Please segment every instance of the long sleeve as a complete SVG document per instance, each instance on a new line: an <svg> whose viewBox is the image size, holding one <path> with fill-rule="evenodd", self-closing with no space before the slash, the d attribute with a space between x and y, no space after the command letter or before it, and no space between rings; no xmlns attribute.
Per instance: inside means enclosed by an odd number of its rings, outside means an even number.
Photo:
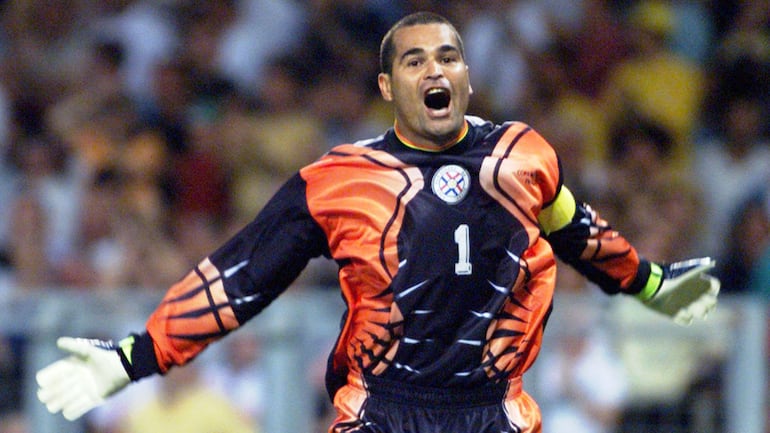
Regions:
<svg viewBox="0 0 770 433"><path fill-rule="evenodd" d="M650 276L651 266L649 262L639 257L637 251L620 233L616 231L586 203L577 202L566 187L562 187L557 198L539 217L547 238L557 256L600 287L606 293L613 294L621 292L631 294L637 293L644 288Z"/></svg>
<svg viewBox="0 0 770 433"><path fill-rule="evenodd" d="M255 219L217 250L203 260L182 279L169 288L163 299L147 321L146 333L133 336L134 342L128 360L134 371L133 380L156 372L165 373L170 367L187 363L209 345L243 324L264 309L296 279L311 258L328 253L328 247L323 233L308 212L305 196L305 182L297 175L288 181L268 203Z"/></svg>

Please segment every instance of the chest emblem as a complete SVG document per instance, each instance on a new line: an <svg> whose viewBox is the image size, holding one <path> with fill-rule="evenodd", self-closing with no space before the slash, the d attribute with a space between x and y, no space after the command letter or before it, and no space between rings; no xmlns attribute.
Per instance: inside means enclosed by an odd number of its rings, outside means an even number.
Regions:
<svg viewBox="0 0 770 433"><path fill-rule="evenodd" d="M439 168L433 177L431 184L433 193L448 204L455 204L464 199L467 194L470 187L470 175L468 171L462 167L457 165L446 165Z"/></svg>

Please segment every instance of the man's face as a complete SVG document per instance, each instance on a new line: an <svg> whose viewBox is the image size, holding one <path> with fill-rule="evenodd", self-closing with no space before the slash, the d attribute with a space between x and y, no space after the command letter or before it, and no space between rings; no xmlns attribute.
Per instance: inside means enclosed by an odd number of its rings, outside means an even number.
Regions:
<svg viewBox="0 0 770 433"><path fill-rule="evenodd" d="M468 69L460 53L457 40L450 26L442 24L427 24L401 28L394 35L395 54L392 75L381 73L377 79L382 95L385 100L393 103L399 132L408 140L418 146L438 148L456 139L464 125L464 117L472 91L469 81Z"/></svg>

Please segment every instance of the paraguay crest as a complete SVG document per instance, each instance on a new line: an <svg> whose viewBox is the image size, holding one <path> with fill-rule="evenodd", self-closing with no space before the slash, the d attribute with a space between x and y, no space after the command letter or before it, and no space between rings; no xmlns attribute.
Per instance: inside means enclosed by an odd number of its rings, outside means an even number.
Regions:
<svg viewBox="0 0 770 433"><path fill-rule="evenodd" d="M457 165L452 164L440 167L433 176L431 185L434 194L444 201L449 204L455 204L461 201L467 194L470 187L470 175L468 171L462 167Z"/></svg>

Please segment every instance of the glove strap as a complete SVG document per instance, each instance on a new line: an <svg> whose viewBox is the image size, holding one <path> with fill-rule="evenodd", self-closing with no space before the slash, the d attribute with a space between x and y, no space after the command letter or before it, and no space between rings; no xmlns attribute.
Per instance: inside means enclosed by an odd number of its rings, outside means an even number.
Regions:
<svg viewBox="0 0 770 433"><path fill-rule="evenodd" d="M132 334L121 340L118 344L117 350L122 364L132 382L139 381L139 379L161 372L155 356L153 343L151 337L146 333L140 334Z"/></svg>
<svg viewBox="0 0 770 433"><path fill-rule="evenodd" d="M135 339L134 335L131 335L119 341L119 342L115 349L119 356L121 362L129 377L133 381L135 381L134 376L135 378L134 370L130 358Z"/></svg>
<svg viewBox="0 0 770 433"><path fill-rule="evenodd" d="M643 289L638 293L635 296L642 301L648 301L653 298L661 286L663 278L663 270L661 266L651 261L651 269L649 277Z"/></svg>

